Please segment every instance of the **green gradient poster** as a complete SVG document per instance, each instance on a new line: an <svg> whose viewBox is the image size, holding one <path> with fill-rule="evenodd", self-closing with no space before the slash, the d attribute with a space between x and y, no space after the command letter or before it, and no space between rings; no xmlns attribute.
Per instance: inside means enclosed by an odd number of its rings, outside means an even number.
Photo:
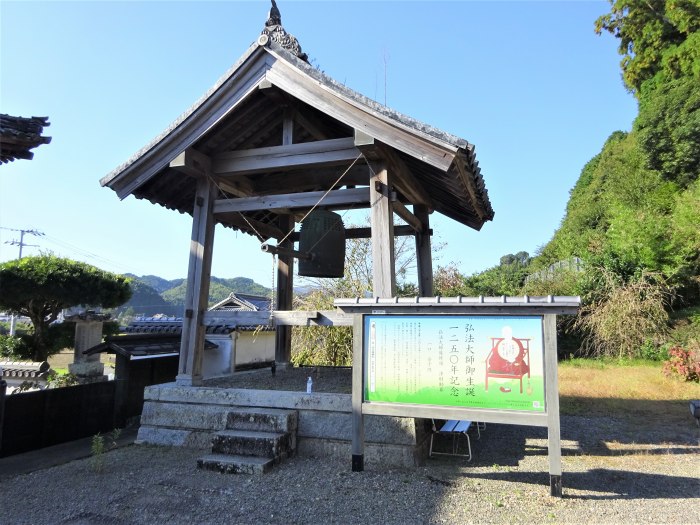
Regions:
<svg viewBox="0 0 700 525"><path fill-rule="evenodd" d="M400 315L365 315L364 320L364 399L368 402L385 402L540 412L545 412L542 316Z"/></svg>

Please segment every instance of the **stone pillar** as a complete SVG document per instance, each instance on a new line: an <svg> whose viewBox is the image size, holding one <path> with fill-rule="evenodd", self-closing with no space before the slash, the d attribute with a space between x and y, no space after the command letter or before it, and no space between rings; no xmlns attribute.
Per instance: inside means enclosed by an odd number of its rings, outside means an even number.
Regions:
<svg viewBox="0 0 700 525"><path fill-rule="evenodd" d="M80 383L89 383L102 381L106 381L107 377L104 373L104 366L100 361L100 354L86 356L83 352L101 343L102 339L103 319L96 320L88 318L75 320L76 325L74 347L74 362L68 366L69 372L77 377Z"/></svg>

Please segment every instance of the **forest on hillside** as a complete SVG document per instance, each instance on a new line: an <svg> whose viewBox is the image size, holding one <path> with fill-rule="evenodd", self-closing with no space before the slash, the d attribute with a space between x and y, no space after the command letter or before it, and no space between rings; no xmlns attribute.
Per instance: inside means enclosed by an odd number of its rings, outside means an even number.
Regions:
<svg viewBox="0 0 700 525"><path fill-rule="evenodd" d="M186 279L167 280L153 275L139 276L128 274L133 293L130 300L115 311L116 315L124 319L142 315L149 316L160 314L179 317L183 316L186 288ZM213 305L225 299L232 293L254 295L266 297L270 297L270 289L265 287L246 277L226 278L211 277L209 304Z"/></svg>

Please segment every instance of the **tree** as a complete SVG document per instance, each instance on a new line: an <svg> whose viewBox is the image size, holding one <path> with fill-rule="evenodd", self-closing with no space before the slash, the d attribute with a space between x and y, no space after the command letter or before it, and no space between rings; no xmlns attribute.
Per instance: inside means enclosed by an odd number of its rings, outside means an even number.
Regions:
<svg viewBox="0 0 700 525"><path fill-rule="evenodd" d="M634 125L639 134L639 142L647 157L647 165L650 169L658 171L665 180L675 182L680 188L685 189L694 181L698 179L700 172L700 58L697 63L698 74L670 80L655 79L645 85L640 98L639 114ZM700 39L697 52L700 57Z"/></svg>
<svg viewBox="0 0 700 525"><path fill-rule="evenodd" d="M461 294L471 296L491 296L506 295L513 296L519 294L528 273L531 258L527 252L522 251L515 254L508 254L501 257L499 264L482 272L465 278Z"/></svg>
<svg viewBox="0 0 700 525"><path fill-rule="evenodd" d="M87 264L51 255L28 257L0 264L0 309L29 317L34 325L33 343L34 349L32 357L35 361L44 361L50 354L50 343L48 339L48 326L56 320L63 309L78 305L110 307L116 307L127 301L131 295L129 281L126 277L110 273Z"/></svg>
<svg viewBox="0 0 700 525"><path fill-rule="evenodd" d="M688 37L700 29L700 4L695 0L610 0L611 12L598 18L595 23L595 29L598 34L605 30L620 39L618 51L623 57L621 64L625 85L633 92L638 94L644 82L655 76L665 65L673 66L663 60L664 54L670 51L674 52L685 42Z"/></svg>

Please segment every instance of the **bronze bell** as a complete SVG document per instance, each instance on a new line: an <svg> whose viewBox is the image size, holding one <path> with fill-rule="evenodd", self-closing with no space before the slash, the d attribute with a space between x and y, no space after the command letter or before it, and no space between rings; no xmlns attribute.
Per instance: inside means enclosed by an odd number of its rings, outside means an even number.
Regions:
<svg viewBox="0 0 700 525"><path fill-rule="evenodd" d="M314 210L301 223L299 239L299 251L305 253L311 253L312 257L308 260L300 259L298 275L308 277L335 278L343 277L344 273L345 247L345 231L341 216L336 213L325 210Z"/></svg>

